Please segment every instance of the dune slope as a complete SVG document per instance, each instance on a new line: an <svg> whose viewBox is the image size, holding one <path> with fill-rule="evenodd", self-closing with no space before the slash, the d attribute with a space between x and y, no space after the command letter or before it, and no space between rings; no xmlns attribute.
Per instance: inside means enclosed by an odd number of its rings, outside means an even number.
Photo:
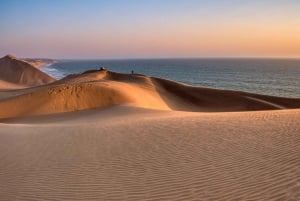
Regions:
<svg viewBox="0 0 300 201"><path fill-rule="evenodd" d="M195 87L186 85L176 82L168 80L157 78L152 78L160 93L164 98L171 108L175 110L192 111L222 112L233 111L245 111L268 110L284 109L295 108L300 108L300 99L292 98L287 98L271 96L249 93L238 91L223 90L217 89L199 87Z"/></svg>
<svg viewBox="0 0 300 201"><path fill-rule="evenodd" d="M0 80L17 85L30 87L31 86L35 86L50 83L56 80L45 73L39 70L30 64L26 62L11 55L8 55L0 59ZM1 89L1 84L0 87Z"/></svg>
<svg viewBox="0 0 300 201"><path fill-rule="evenodd" d="M295 108L300 108L300 99L283 98L267 96L242 92L221 90L188 86L177 82L135 74L136 75L124 74L103 70L101 71L94 70L81 74L69 76L52 84L39 87L35 90L19 90L20 95L4 98L0 102L0 118L11 118L21 116L38 115L67 112L125 104L130 104L138 107L163 110L173 110L207 112L242 111L267 110Z"/></svg>
<svg viewBox="0 0 300 201"><path fill-rule="evenodd" d="M28 117L17 120L9 120L4 124L0 124L0 200L152 200L172 200L176 201L197 200L300 200L300 134L300 110L290 110L250 112L215 113L196 113L169 111L148 110L134 107L118 106L101 110L95 110L41 117Z"/></svg>
<svg viewBox="0 0 300 201"><path fill-rule="evenodd" d="M50 59L34 58L23 58L22 60L30 64L36 68L39 69L46 65L48 65L56 62L56 60Z"/></svg>
<svg viewBox="0 0 300 201"><path fill-rule="evenodd" d="M48 84L30 88L6 91L0 91L0 200L144 200L170 200L174 201L199 200L300 200L300 108L300 99L274 97L235 91L221 90L189 86L173 81L136 74L132 75L118 73L105 70L92 70L81 74L67 76L66 78Z"/></svg>

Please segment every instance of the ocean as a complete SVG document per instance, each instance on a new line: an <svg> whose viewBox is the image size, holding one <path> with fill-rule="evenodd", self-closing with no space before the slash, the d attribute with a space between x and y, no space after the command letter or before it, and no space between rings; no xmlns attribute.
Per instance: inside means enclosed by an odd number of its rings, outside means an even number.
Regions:
<svg viewBox="0 0 300 201"><path fill-rule="evenodd" d="M189 85L223 89L244 91L268 95L288 97L300 98L300 59L128 59L124 60L62 60L42 68L43 71L58 79L60 79L67 75L81 72L92 69L97 69L104 67L110 70L125 73L131 73L132 69L136 73L175 80Z"/></svg>

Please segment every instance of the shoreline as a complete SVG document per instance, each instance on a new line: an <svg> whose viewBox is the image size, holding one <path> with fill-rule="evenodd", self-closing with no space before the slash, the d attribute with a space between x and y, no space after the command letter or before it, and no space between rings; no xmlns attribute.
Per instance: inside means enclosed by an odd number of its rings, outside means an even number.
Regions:
<svg viewBox="0 0 300 201"><path fill-rule="evenodd" d="M65 76L97 68L98 69L102 66L117 72L129 73L133 70L137 73L170 79L185 83L189 85L202 87L203 86L213 88L242 91L246 91L252 93L256 93L274 96L300 98L300 90L295 86L300 85L296 75L300 72L296 66L297 63L283 62L275 63L271 61L264 63L260 63L259 61L247 62L230 62L226 61L224 63L213 60L210 62L201 62L191 63L192 61L188 60L174 61L159 63L156 66L155 60L147 61L146 64L142 61L115 61L107 62L87 61L89 60L77 62L75 61L63 61L63 63L54 64L55 68L59 69L56 77L60 79ZM190 68L192 74L188 72ZM286 74L284 71L291 72ZM257 68L262 65L261 69ZM162 67L166 65L170 67ZM286 70L282 71L285 67Z"/></svg>

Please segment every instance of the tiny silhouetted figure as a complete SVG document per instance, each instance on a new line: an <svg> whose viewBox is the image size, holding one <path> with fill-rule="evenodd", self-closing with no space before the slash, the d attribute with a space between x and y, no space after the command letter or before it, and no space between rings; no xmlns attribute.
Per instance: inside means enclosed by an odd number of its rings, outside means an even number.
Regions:
<svg viewBox="0 0 300 201"><path fill-rule="evenodd" d="M101 67L100 70L101 71L105 70L105 68L103 67Z"/></svg>
<svg viewBox="0 0 300 201"><path fill-rule="evenodd" d="M134 74L134 71L132 69L131 74Z"/></svg>

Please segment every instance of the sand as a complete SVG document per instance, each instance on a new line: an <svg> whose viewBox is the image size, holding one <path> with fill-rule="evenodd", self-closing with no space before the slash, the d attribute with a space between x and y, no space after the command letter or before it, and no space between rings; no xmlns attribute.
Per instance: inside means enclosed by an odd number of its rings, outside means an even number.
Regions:
<svg viewBox="0 0 300 201"><path fill-rule="evenodd" d="M30 64L36 68L39 69L47 65L52 64L58 61L52 59L48 59L32 58L22 58L24 59L20 59Z"/></svg>
<svg viewBox="0 0 300 201"><path fill-rule="evenodd" d="M56 80L45 73L39 70L35 67L29 63L15 57L16 56L10 55L8 55L0 59L0 89L7 89L9 84L10 85L15 87L12 88L18 88L31 87L50 83Z"/></svg>
<svg viewBox="0 0 300 201"><path fill-rule="evenodd" d="M127 106L115 106L101 110L93 110L59 115L13 120L0 124L0 190L0 196L2 200L300 200L300 110L220 113L193 113L150 110Z"/></svg>
<svg viewBox="0 0 300 201"><path fill-rule="evenodd" d="M105 71L93 71L71 76L56 82L31 88L0 91L0 200L222 200L300 200L300 99L274 97L242 92L193 87L172 81L135 74L129 75L103 70Z"/></svg>
<svg viewBox="0 0 300 201"><path fill-rule="evenodd" d="M23 116L41 115L75 111L89 109L106 107L116 105L130 104L137 107L160 110L200 112L220 112L249 111L300 108L300 99L284 98L261 95L235 91L221 90L188 86L177 82L137 74L133 75L124 74L103 70L86 72L78 75L73 75L65 78L52 84L40 86L34 89L18 90L19 95L12 96L8 94L0 103L0 119L13 118Z"/></svg>

